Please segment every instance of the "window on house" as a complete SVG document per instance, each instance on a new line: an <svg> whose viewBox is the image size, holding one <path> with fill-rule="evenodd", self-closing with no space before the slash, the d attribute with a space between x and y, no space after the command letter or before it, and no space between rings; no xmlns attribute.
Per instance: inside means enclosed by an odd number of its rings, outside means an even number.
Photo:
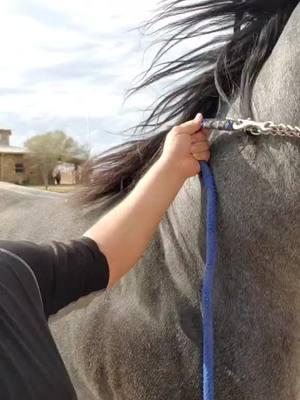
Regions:
<svg viewBox="0 0 300 400"><path fill-rule="evenodd" d="M18 173L23 173L25 172L25 168L23 163L16 163L15 166L15 172Z"/></svg>

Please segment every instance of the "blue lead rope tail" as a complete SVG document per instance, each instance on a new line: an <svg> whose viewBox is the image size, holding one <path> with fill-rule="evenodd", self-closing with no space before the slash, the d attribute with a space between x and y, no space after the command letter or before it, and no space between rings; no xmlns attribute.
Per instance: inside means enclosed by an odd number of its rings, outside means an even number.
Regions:
<svg viewBox="0 0 300 400"><path fill-rule="evenodd" d="M202 288L202 309L203 341L203 359L202 363L203 381L203 400L214 400L214 346L213 323L213 289L214 275L217 258L217 195L215 181L212 172L206 162L200 162L201 170L202 180L207 196L207 204L206 251L206 262Z"/></svg>

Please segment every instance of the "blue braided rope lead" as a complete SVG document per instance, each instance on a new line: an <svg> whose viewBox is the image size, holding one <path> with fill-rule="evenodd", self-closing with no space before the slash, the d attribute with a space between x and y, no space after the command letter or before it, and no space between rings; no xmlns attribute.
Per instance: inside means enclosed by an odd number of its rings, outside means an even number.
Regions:
<svg viewBox="0 0 300 400"><path fill-rule="evenodd" d="M201 161L200 164L201 168L202 180L207 196L207 216L206 249L206 262L202 288L203 326L203 391L203 400L214 400L214 346L213 323L213 287L214 275L217 257L217 195L215 181L212 172L206 162Z"/></svg>

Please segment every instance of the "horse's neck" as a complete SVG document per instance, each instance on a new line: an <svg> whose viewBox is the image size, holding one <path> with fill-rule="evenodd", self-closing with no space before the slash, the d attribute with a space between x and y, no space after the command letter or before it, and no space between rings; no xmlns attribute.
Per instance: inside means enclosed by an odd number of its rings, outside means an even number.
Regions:
<svg viewBox="0 0 300 400"><path fill-rule="evenodd" d="M197 176L187 180L168 211L165 218L160 225L159 230L166 264L172 279L182 294L195 298L195 292L199 289L195 282L199 282L203 273L203 262L200 255L201 251L202 236L201 221L201 189L199 177Z"/></svg>
<svg viewBox="0 0 300 400"><path fill-rule="evenodd" d="M219 256L215 286L216 322L217 358L228 366L228 372L239 384L248 387L247 393L268 393L268 398L281 398L277 391L283 390L287 394L282 381L274 378L290 376L289 384L298 370L299 358L298 348L300 321L298 315L300 300L300 259L299 255L300 241L300 203L299 199L300 187L300 171L299 142L278 138L260 138L252 144L243 133L234 135L224 135L217 140L212 148L212 163L217 183L219 204L218 213L219 241ZM268 388L270 381L274 381L274 388ZM251 380L248 376L251 368Z"/></svg>
<svg viewBox="0 0 300 400"><path fill-rule="evenodd" d="M253 393L256 399L268 398L273 399L297 398L299 387L300 352L299 345L300 319L299 315L300 295L300 141L296 139L261 137L254 141L241 134L220 135L213 144L211 162L217 183L218 195L219 256L214 290L215 300L215 321L217 381L224 389L224 381L230 380L228 398L243 397L244 393ZM291 20L268 61L259 75L253 94L253 106L256 120L271 120L293 125L300 125L299 111L300 97L300 76L297 69L300 64L300 54L295 36L300 35L300 6L298 6ZM236 103L228 114L232 117L240 117L239 107ZM221 396L226 399L226 392Z"/></svg>

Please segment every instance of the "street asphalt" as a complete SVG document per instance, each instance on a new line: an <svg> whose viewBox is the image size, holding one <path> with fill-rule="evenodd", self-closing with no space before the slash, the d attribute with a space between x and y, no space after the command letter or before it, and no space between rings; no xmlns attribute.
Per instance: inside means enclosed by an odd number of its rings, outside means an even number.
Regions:
<svg viewBox="0 0 300 400"><path fill-rule="evenodd" d="M75 204L71 194L64 194L49 192L43 190L21 186L0 182L0 239L18 240L21 239L34 241L38 243L51 240L66 240L80 237L89 226L93 222L94 218L84 216L78 204Z"/></svg>

